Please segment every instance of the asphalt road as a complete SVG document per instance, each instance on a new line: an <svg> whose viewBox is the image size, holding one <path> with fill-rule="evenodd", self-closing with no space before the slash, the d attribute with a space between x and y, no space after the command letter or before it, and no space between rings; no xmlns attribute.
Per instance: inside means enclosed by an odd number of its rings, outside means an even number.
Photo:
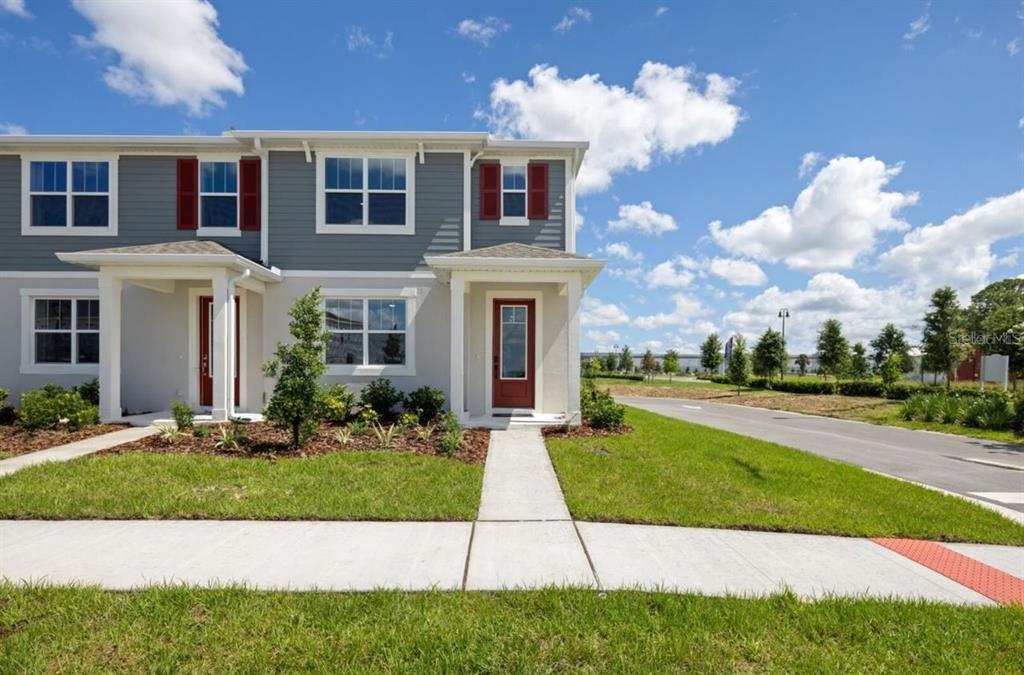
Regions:
<svg viewBox="0 0 1024 675"><path fill-rule="evenodd" d="M622 403L680 419L777 443L894 476L936 487L1024 513L1024 504L1016 503L1024 493L1024 445L1005 443L757 408L696 400L616 396ZM977 493L1011 493L994 496ZM992 464L1011 465L1014 469Z"/></svg>

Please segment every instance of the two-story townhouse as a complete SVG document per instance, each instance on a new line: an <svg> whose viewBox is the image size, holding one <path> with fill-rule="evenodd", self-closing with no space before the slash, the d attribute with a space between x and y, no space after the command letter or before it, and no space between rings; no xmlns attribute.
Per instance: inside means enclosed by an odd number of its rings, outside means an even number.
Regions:
<svg viewBox="0 0 1024 675"><path fill-rule="evenodd" d="M0 383L13 394L51 382L66 386L99 377L102 419L109 422L136 413L167 410L170 400L182 399L218 420L261 411L274 386L261 371L278 341L288 341L288 311L296 298L317 286L321 289L329 341L326 383L343 382L357 388L375 377L387 377L404 391L423 385L441 388L464 420L523 414L539 419L573 418L579 408L580 297L605 262L575 254L574 184L587 143L496 140L482 133L231 131L219 136L0 136L0 338L8 350L0 362Z"/></svg>

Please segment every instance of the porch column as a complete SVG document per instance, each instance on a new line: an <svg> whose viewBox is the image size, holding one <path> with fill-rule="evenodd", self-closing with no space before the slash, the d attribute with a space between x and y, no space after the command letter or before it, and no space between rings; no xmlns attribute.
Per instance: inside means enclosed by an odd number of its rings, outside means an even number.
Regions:
<svg viewBox="0 0 1024 675"><path fill-rule="evenodd" d="M99 277L100 327L99 338L99 373L100 397L100 417L102 422L112 422L121 419L121 346L122 292L123 282L108 270L101 270Z"/></svg>
<svg viewBox="0 0 1024 675"><path fill-rule="evenodd" d="M580 312L582 283L580 275L574 273L567 282L568 332L568 399L568 414L572 423L579 423L580 399Z"/></svg>
<svg viewBox="0 0 1024 675"><path fill-rule="evenodd" d="M211 413L213 421L225 421L229 418L233 384L231 370L231 356L229 347L232 343L231 332L231 301L227 271L218 271L213 277L212 282L213 294L211 310L213 327L211 348L213 396Z"/></svg>
<svg viewBox="0 0 1024 675"><path fill-rule="evenodd" d="M450 284L450 408L458 416L460 420L464 418L465 407L464 402L464 322L465 280L453 273Z"/></svg>

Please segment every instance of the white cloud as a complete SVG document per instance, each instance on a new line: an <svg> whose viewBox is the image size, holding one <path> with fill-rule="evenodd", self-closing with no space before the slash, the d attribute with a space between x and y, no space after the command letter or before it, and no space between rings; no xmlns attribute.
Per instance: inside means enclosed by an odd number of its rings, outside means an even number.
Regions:
<svg viewBox="0 0 1024 675"><path fill-rule="evenodd" d="M184 105L191 115L203 115L211 106L220 107L225 105L223 93L244 94L242 75L248 68L241 53L224 43L217 32L218 21L216 9L206 0L153 0L149 2L109 2L101 0L73 0L75 9L94 24L95 32L88 38L79 37L79 43L87 47L109 49L117 54L118 62L107 67L104 80L111 88L134 98L161 106Z"/></svg>
<svg viewBox="0 0 1024 675"><path fill-rule="evenodd" d="M905 234L902 242L879 257L880 268L896 275L914 281L921 292L929 292L938 286L951 285L966 294L975 292L987 283L989 273L997 263L997 257L990 248L996 241L1011 237L1024 237L1024 190L994 198L951 217L937 225L931 224L916 228Z"/></svg>
<svg viewBox="0 0 1024 675"><path fill-rule="evenodd" d="M479 20L467 18L460 21L456 29L459 35L477 42L485 47L490 46L491 41L500 33L506 32L511 28L510 24L503 19L493 16L489 16Z"/></svg>
<svg viewBox="0 0 1024 675"><path fill-rule="evenodd" d="M25 4L25 0L0 0L0 11L6 12L25 18L31 18L32 15L27 11Z"/></svg>
<svg viewBox="0 0 1024 675"><path fill-rule="evenodd" d="M626 268L613 267L607 268L605 272L610 278L621 279L630 283L638 284L644 272L643 267L638 266L634 267Z"/></svg>
<svg viewBox="0 0 1024 675"><path fill-rule="evenodd" d="M1014 38L1007 43L1006 47L1008 54L1012 57L1016 56L1020 51L1020 42L1019 38Z"/></svg>
<svg viewBox="0 0 1024 675"><path fill-rule="evenodd" d="M801 160L798 170L798 177L802 179L807 176L810 172L818 166L824 158L822 154L817 152L812 151L804 154Z"/></svg>
<svg viewBox="0 0 1024 675"><path fill-rule="evenodd" d="M568 32L579 21L584 21L589 22L592 18L592 14L590 10L578 6L574 6L569 9L559 22L553 28L554 32L564 33Z"/></svg>
<svg viewBox="0 0 1024 675"><path fill-rule="evenodd" d="M659 18L668 12L670 8L665 6L658 6L655 11L655 17L659 17Z"/></svg>
<svg viewBox="0 0 1024 675"><path fill-rule="evenodd" d="M784 205L770 207L755 218L732 227L723 227L720 221L710 222L709 229L713 240L731 253L749 256L757 260L775 262L783 259L792 269L815 270L852 267L860 256L873 250L878 232L906 230L909 225L896 215L904 207L918 203L918 193L882 192L883 188L902 171L902 165L889 166L874 157L862 158L841 156L832 159L799 194L792 207Z"/></svg>
<svg viewBox="0 0 1024 675"><path fill-rule="evenodd" d="M607 244L598 251L612 258L620 258L630 262L640 262L643 258L643 253L633 250L629 243L625 242L613 242Z"/></svg>
<svg viewBox="0 0 1024 675"><path fill-rule="evenodd" d="M587 139L590 143L577 183L580 194L608 189L614 174L630 170L647 170L654 156L670 157L701 146L720 143L731 136L740 120L741 109L729 101L738 84L737 80L713 73L703 76L703 91L699 87L700 78L694 69L686 66L672 67L661 63L645 62L630 89L602 82L598 74L585 74L576 79L561 78L557 67L537 64L529 72L529 81L497 79L491 86L490 113L478 111L477 116L486 119L495 133L502 136L535 139Z"/></svg>
<svg viewBox="0 0 1024 675"><path fill-rule="evenodd" d="M476 77L474 73L466 71L463 71L461 74L462 81L468 84L474 83L476 81Z"/></svg>
<svg viewBox="0 0 1024 675"><path fill-rule="evenodd" d="M616 304L605 303L596 298L584 297L582 305L581 324L592 326L605 326L625 324L631 320L628 314Z"/></svg>
<svg viewBox="0 0 1024 675"><path fill-rule="evenodd" d="M750 261L735 259L715 258L710 260L708 269L712 274L721 278L736 286L761 286L767 282L767 276L758 264Z"/></svg>
<svg viewBox="0 0 1024 675"><path fill-rule="evenodd" d="M386 32L383 39L379 40L368 33L360 26L348 26L346 30L346 46L349 52L360 52L370 54L379 58L386 58L394 51L394 34L390 31Z"/></svg>
<svg viewBox="0 0 1024 675"><path fill-rule="evenodd" d="M664 346L664 342L656 339L642 341L638 345L638 349L642 352L649 349L653 352L659 352Z"/></svg>
<svg viewBox="0 0 1024 675"><path fill-rule="evenodd" d="M23 135L28 133L26 128L24 126L8 122L0 123L0 135Z"/></svg>
<svg viewBox="0 0 1024 675"><path fill-rule="evenodd" d="M608 223L609 230L616 231L637 231L647 234L659 235L679 229L675 219L669 214L656 211L651 202L646 200L638 204L628 204L620 205L618 209L618 219Z"/></svg>
<svg viewBox="0 0 1024 675"><path fill-rule="evenodd" d="M779 328L778 310L784 307L791 311L786 326L789 353L813 353L817 332L827 318L836 318L843 323L844 334L854 342L866 342L875 337L886 323L891 322L907 331L913 341L919 337L920 324L928 297L901 286L886 288L865 288L853 279L838 273L827 272L814 275L803 289L784 291L776 286L772 286L724 316L724 321L731 331L739 331L749 338L755 338L768 327Z"/></svg>
<svg viewBox="0 0 1024 675"><path fill-rule="evenodd" d="M930 27L930 2L926 4L925 11L922 15L910 23L908 31L903 35L904 47L911 48L914 41L928 31Z"/></svg>
<svg viewBox="0 0 1024 675"><path fill-rule="evenodd" d="M621 338L620 334L613 330L603 331L591 330L586 333L586 338L595 344L594 349L597 351L607 351L620 342Z"/></svg>
<svg viewBox="0 0 1024 675"><path fill-rule="evenodd" d="M695 276L693 272L683 268L683 259L676 259L662 262L648 271L645 276L646 286L651 289L660 288L686 288L691 284Z"/></svg>
<svg viewBox="0 0 1024 675"><path fill-rule="evenodd" d="M697 298L681 293L672 294L673 308L671 312L661 312L650 315L636 317L634 324L645 331L669 326L677 326L682 328L684 332L696 331L702 320L698 318L708 313L708 311Z"/></svg>

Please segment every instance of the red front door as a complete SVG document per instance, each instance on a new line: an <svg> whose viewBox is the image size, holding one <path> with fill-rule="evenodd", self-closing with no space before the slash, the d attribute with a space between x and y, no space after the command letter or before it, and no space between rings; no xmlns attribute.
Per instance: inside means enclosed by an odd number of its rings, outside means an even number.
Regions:
<svg viewBox="0 0 1024 675"><path fill-rule="evenodd" d="M212 296L200 296L199 301L199 406L213 406L213 386L212 369L214 355L211 348L213 331ZM235 297L235 358L234 397L237 405L239 398L239 389L238 364L240 325L238 297Z"/></svg>
<svg viewBox="0 0 1024 675"><path fill-rule="evenodd" d="M535 300L497 299L493 303L492 388L492 402L494 408L535 408Z"/></svg>

